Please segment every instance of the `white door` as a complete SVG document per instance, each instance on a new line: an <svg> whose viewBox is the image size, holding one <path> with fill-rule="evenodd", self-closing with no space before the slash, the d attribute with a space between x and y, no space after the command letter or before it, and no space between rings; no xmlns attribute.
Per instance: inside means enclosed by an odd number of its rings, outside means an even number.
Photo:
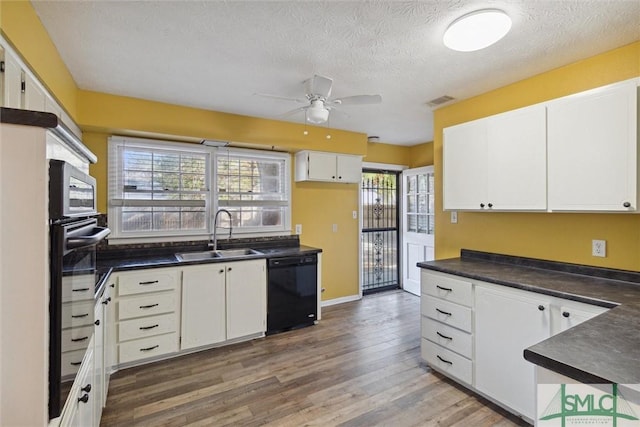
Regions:
<svg viewBox="0 0 640 427"><path fill-rule="evenodd" d="M434 224L435 218L434 213L435 193L433 166L427 166L413 169L409 169L402 172L402 251L403 288L407 291L420 296L420 269L416 266L417 262L434 260Z"/></svg>

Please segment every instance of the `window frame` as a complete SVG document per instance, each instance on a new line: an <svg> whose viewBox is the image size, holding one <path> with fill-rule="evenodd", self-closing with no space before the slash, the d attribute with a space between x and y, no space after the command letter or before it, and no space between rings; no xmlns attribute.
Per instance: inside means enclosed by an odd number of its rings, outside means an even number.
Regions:
<svg viewBox="0 0 640 427"><path fill-rule="evenodd" d="M108 163L107 184L108 220L112 233L108 241L112 244L125 244L186 241L209 239L213 232L214 213L221 207L219 201L217 183L218 175L217 171L218 157L230 156L243 157L284 161L283 172L283 186L286 199L281 226L234 228L232 238L245 237L280 236L291 234L291 155L285 152L229 147L212 147L191 143L121 136L113 135L108 138ZM208 189L205 201L206 230L176 230L122 232L122 210L115 202L121 198L123 184L121 147L126 147L126 145L160 151L165 149L204 154L208 157L205 178ZM220 233L225 229L219 228Z"/></svg>

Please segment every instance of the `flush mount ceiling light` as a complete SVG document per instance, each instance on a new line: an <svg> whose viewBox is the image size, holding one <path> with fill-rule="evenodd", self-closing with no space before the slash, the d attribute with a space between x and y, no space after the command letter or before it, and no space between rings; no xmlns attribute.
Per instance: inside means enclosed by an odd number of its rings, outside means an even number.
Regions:
<svg viewBox="0 0 640 427"><path fill-rule="evenodd" d="M464 15L453 22L446 31L443 37L444 45L451 49L458 51L467 52L479 50L487 47L495 43L505 36L511 28L512 22L509 16L503 11L496 9L483 9Z"/></svg>

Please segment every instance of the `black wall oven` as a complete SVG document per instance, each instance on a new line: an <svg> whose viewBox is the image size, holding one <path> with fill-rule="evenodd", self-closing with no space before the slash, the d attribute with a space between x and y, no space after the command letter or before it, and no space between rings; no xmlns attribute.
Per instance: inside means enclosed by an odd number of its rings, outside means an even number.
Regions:
<svg viewBox="0 0 640 427"><path fill-rule="evenodd" d="M96 245L111 232L108 228L98 226L97 221L95 179L63 161L51 160L49 167L50 268L50 294L49 397L49 418L53 419L60 415L86 351L93 333L94 295L103 278L96 266Z"/></svg>

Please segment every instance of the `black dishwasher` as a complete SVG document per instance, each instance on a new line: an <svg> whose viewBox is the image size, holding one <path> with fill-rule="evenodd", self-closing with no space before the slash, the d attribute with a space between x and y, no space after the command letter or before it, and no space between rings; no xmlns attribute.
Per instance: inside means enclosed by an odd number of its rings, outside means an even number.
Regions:
<svg viewBox="0 0 640 427"><path fill-rule="evenodd" d="M312 325L317 318L317 254L270 258L268 262L268 286L267 335L285 331L300 327Z"/></svg>

